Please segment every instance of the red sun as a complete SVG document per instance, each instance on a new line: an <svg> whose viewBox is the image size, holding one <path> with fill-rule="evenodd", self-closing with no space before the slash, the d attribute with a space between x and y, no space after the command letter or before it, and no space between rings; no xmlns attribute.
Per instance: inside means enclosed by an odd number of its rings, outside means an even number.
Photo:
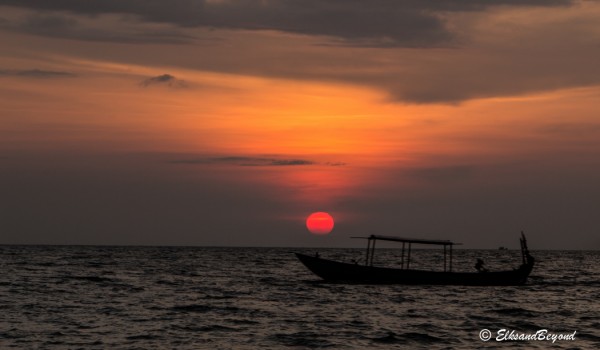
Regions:
<svg viewBox="0 0 600 350"><path fill-rule="evenodd" d="M306 220L306 225L309 231L314 234L320 235L324 235L329 234L332 230L334 226L334 221L331 215L325 212L315 212L310 215Z"/></svg>

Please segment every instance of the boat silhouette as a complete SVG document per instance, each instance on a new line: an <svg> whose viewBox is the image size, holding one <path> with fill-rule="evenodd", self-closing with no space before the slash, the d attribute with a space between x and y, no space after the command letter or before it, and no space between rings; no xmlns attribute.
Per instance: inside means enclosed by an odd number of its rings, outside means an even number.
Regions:
<svg viewBox="0 0 600 350"><path fill-rule="evenodd" d="M522 264L513 270L497 271L489 271L483 268L476 272L452 272L452 246L459 244L446 240L431 240L404 238L391 236L373 235L366 237L354 237L368 240L365 264L339 262L322 258L317 255L313 256L299 253L295 253L298 259L313 273L327 282L374 284L444 285L462 285L485 286L524 285L534 266L535 260L529 253L525 236L522 232L520 242L521 242ZM444 271L419 270L410 268L410 259L412 244L429 245L442 245L444 250ZM402 243L401 268L394 268L373 266L373 259L375 252L375 244L377 240L397 242Z"/></svg>

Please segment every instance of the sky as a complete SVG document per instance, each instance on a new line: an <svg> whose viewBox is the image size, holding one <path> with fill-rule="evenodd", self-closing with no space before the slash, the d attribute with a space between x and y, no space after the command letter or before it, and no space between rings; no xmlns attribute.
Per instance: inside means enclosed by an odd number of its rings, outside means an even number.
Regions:
<svg viewBox="0 0 600 350"><path fill-rule="evenodd" d="M330 247L362 246L352 236L379 234L458 241L466 248L518 248L518 235L525 230L531 249L600 249L600 1L557 0L121 0L0 0L0 244L74 244ZM336 222L329 235L312 235L304 225L309 213L327 211Z"/></svg>

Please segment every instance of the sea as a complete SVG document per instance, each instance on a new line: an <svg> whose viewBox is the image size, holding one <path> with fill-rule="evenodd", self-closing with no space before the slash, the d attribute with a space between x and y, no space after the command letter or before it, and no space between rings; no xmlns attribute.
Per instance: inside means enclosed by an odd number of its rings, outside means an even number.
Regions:
<svg viewBox="0 0 600 350"><path fill-rule="evenodd" d="M0 349L385 349L600 349L600 251L532 251L536 264L527 285L504 287L363 285L325 283L304 267L294 256L295 251L343 261L364 260L365 249L332 249L192 247L70 246L30 246L4 245L0 248ZM513 269L522 262L518 250L454 250L454 271L473 271L476 258L482 258L489 270ZM433 250L413 250L411 268L440 269L443 265L443 254ZM391 266L399 263L401 250L384 248L377 253L373 264Z"/></svg>

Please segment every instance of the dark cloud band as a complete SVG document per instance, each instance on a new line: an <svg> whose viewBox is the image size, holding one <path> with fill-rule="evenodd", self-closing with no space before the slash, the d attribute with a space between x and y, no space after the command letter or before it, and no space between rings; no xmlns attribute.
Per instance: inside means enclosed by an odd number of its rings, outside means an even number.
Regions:
<svg viewBox="0 0 600 350"><path fill-rule="evenodd" d="M0 69L0 76L11 76L31 78L57 78L74 77L77 75L70 72L56 71L42 70L38 69L20 70L4 70Z"/></svg>
<svg viewBox="0 0 600 350"><path fill-rule="evenodd" d="M74 13L91 15L104 14L126 14L135 15L146 21L168 23L183 27L206 27L251 30L274 30L298 34L327 36L338 38L337 43L362 46L401 47L431 47L444 46L452 42L454 37L444 21L443 14L447 12L462 11L480 11L496 5L529 6L545 6L568 5L572 0L441 0L433 1L411 0L274 0L267 1L253 0L208 1L204 0L100 0L96 1L60 0L51 1L39 0L0 0L0 5L6 5L30 8L38 10L68 11Z"/></svg>
<svg viewBox="0 0 600 350"><path fill-rule="evenodd" d="M261 157L239 156L224 156L222 157L204 157L189 159L183 159L170 161L170 163L181 164L225 164L241 166L252 166L256 167L267 166L273 166L277 167L282 166L308 166L315 165L338 166L342 166L346 163L336 162L319 163L311 160L294 158L272 157Z"/></svg>

